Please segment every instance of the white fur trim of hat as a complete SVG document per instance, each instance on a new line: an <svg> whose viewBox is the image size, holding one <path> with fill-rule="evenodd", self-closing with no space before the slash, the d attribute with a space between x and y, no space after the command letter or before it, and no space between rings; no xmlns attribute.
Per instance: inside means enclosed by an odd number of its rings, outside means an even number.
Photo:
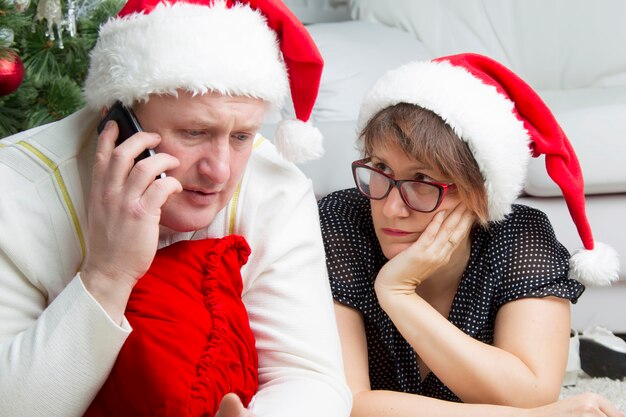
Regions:
<svg viewBox="0 0 626 417"><path fill-rule="evenodd" d="M619 260L616 251L609 246L595 241L586 214L583 176L575 151L553 114L536 92L523 80L509 69L490 58L479 54L467 53L439 58L428 62L413 62L388 72L376 83L365 97L358 119L358 128L360 132L373 116L385 108L400 103L414 104L429 110L440 116L469 147L483 176L488 200L489 221L501 221L511 211L512 205L523 189L529 157L544 155L548 174L560 188L584 247L575 251L570 258L569 277L593 286L609 285L619 278Z"/></svg>
<svg viewBox="0 0 626 417"><path fill-rule="evenodd" d="M85 83L85 93L88 104L93 108L110 107L117 99L125 105L147 100L150 94L175 94L180 88L199 95L213 90L222 94L248 96L263 99L278 107L282 106L289 92L287 70L281 56L275 32L268 27L264 15L241 4L228 9L223 1L217 1L210 7L188 3L160 3L148 14L135 13L125 16L111 19L101 27L98 42L92 51L89 73Z"/></svg>
<svg viewBox="0 0 626 417"><path fill-rule="evenodd" d="M485 84L461 67L452 65L446 61L413 62L388 72L374 85L364 100L358 119L358 130L362 130L371 117L384 108L400 103L415 104L432 111L441 117L470 148L484 177L488 198L489 221L501 221L511 210L511 206L522 190L530 157L529 143L530 138L523 124L513 113L514 104L509 99L498 93L494 87Z"/></svg>

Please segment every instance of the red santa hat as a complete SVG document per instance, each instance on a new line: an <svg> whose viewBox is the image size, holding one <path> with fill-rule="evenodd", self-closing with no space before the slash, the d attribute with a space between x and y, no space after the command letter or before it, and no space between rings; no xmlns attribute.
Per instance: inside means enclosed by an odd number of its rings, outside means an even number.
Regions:
<svg viewBox="0 0 626 417"><path fill-rule="evenodd" d="M126 105L147 100L150 94L173 94L182 89L199 95L210 91L228 95L242 95L262 99L281 109L290 92L297 120L283 120L278 126L275 139L278 150L288 159L297 162L317 158L323 153L321 132L308 122L316 99L323 67L322 57L305 27L280 0L174 0L166 2L161 0L129 0L116 17L111 19L100 28L98 40L90 56L90 68L85 84L85 94L88 105L93 108L110 107L117 99Z"/></svg>
<svg viewBox="0 0 626 417"><path fill-rule="evenodd" d="M470 148L485 180L490 221L501 221L511 210L511 206L523 189L529 158L544 155L548 174L560 188L584 247L574 252L570 260L570 277L591 285L608 285L619 278L619 257L612 247L594 241L589 223L586 216L583 177L577 157L568 139L550 110L533 89L509 69L490 58L476 54L460 54L440 58L427 62L413 62L385 74L372 88L363 102L358 121L359 131L380 110L399 103L415 104L432 111L441 117Z"/></svg>

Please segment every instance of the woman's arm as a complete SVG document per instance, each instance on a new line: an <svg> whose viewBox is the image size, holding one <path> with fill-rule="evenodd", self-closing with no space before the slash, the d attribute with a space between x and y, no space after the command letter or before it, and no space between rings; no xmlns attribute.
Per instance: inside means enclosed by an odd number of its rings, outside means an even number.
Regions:
<svg viewBox="0 0 626 417"><path fill-rule="evenodd" d="M372 391L370 386L364 325L361 315L354 309L335 303L335 308L342 345L345 369L347 380L354 397L351 417L417 417L421 416L436 417L497 417L592 417L596 416L609 417L625 417L612 404L605 399L594 394L583 394L542 407L530 409L524 409L493 405L456 403L425 397L419 395L388 391Z"/></svg>
<svg viewBox="0 0 626 417"><path fill-rule="evenodd" d="M441 267L449 267L458 261L451 258L456 246L467 243L467 235L472 223L472 216L461 203L447 217L441 212L436 215L416 242L393 258L379 271L375 284L378 301L400 332L434 374L464 402L497 404L524 407L545 405L557 399L566 363L569 332L569 301L554 297L538 299L523 299L505 304L498 313L493 346L474 339L455 326L416 292L416 287L425 280L436 279Z"/></svg>
<svg viewBox="0 0 626 417"><path fill-rule="evenodd" d="M549 296L541 299L523 299L511 302L502 307L497 317L493 345L489 345L474 339L464 333L451 323L417 294L380 299L381 304L400 332L436 376L465 402L497 404L522 407L535 407L555 401L558 397L566 362L569 333L569 301Z"/></svg>

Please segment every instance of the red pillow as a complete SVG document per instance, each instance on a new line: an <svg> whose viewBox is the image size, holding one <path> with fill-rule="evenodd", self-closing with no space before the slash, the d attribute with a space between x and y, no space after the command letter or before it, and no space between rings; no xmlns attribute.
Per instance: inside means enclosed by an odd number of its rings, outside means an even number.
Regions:
<svg viewBox="0 0 626 417"><path fill-rule="evenodd" d="M245 406L258 389L258 364L254 338L249 325L247 313L241 300L242 284L240 269L247 261L251 249L243 237L233 235L222 238L179 242L158 251L149 271L138 282L131 294L126 311L126 316L133 329L122 349L107 380L85 415L89 417L135 417L214 416L223 396L229 392L237 393Z"/></svg>

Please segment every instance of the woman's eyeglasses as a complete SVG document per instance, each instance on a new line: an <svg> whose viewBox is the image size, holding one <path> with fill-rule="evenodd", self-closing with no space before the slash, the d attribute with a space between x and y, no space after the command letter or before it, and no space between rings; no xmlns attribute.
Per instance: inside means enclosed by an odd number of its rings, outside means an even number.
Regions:
<svg viewBox="0 0 626 417"><path fill-rule="evenodd" d="M448 189L453 189L456 185L435 182L414 180L397 180L372 166L368 157L367 159L359 160L352 163L352 169L353 175L357 188L362 194L370 199L379 200L386 198L393 187L397 188L404 203L413 210L426 213L432 212L438 208L442 201Z"/></svg>

